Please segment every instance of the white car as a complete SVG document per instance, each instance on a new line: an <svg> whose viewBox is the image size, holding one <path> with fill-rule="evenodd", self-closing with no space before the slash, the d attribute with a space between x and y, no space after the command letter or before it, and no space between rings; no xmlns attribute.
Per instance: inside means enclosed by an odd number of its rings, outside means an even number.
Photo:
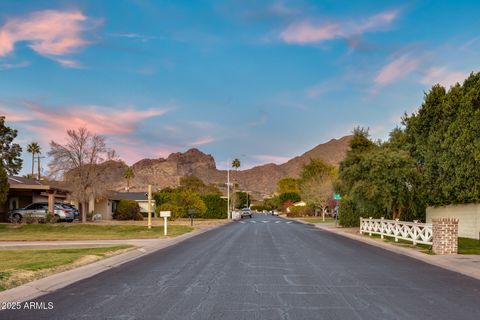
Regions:
<svg viewBox="0 0 480 320"><path fill-rule="evenodd" d="M273 216L278 216L279 214L280 213L276 210L273 210L272 213Z"/></svg>
<svg viewBox="0 0 480 320"><path fill-rule="evenodd" d="M240 216L243 220L243 218L249 216L247 217L252 218L253 212L249 209L251 208L244 208L240 210Z"/></svg>

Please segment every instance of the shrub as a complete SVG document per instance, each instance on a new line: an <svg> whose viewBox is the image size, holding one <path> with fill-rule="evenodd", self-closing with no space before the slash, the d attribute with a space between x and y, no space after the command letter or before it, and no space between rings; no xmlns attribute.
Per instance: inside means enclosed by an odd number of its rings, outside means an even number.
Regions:
<svg viewBox="0 0 480 320"><path fill-rule="evenodd" d="M227 218L227 200L220 197L220 195L214 194L210 194L206 195L200 197L206 206L206 210L204 214L196 216L199 218L216 219L223 219Z"/></svg>
<svg viewBox="0 0 480 320"><path fill-rule="evenodd" d="M314 215L314 209L311 208L306 206L290 206L289 209L286 214L288 218L289 217L301 217Z"/></svg>
<svg viewBox="0 0 480 320"><path fill-rule="evenodd" d="M114 214L113 215L113 219L120 220L143 220L143 216L140 213L140 208L137 202L133 200L120 200L120 201Z"/></svg>
<svg viewBox="0 0 480 320"><path fill-rule="evenodd" d="M360 214L358 210L356 210L355 206L351 200L343 199L342 199L339 206L338 213L339 224L345 227L355 227L359 226L360 222Z"/></svg>
<svg viewBox="0 0 480 320"><path fill-rule="evenodd" d="M168 219L172 221L182 216L182 209L178 206L174 204L170 203L164 203L156 208L157 215L160 216L159 212L162 211L171 211L171 217Z"/></svg>

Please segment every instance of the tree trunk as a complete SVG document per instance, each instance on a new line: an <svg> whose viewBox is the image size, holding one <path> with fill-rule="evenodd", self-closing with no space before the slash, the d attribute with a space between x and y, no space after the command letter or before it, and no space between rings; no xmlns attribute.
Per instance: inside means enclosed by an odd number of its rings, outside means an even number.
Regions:
<svg viewBox="0 0 480 320"><path fill-rule="evenodd" d="M41 170L40 161L40 157L38 157L38 180L42 179L41 178Z"/></svg>
<svg viewBox="0 0 480 320"><path fill-rule="evenodd" d="M87 213L87 204L84 200L82 203L82 223L86 223Z"/></svg>
<svg viewBox="0 0 480 320"><path fill-rule="evenodd" d="M31 178L34 179L34 159L35 153L32 152L32 171Z"/></svg>

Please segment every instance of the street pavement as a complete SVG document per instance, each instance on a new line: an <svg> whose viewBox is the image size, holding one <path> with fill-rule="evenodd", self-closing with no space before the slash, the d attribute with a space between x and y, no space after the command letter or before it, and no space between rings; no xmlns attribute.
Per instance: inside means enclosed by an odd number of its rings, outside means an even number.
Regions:
<svg viewBox="0 0 480 320"><path fill-rule="evenodd" d="M0 319L269 319L480 319L480 281L317 228L276 217L257 215L252 219L244 219L213 230L112 269L35 299L38 308L52 302L53 310L12 310L0 312Z"/></svg>

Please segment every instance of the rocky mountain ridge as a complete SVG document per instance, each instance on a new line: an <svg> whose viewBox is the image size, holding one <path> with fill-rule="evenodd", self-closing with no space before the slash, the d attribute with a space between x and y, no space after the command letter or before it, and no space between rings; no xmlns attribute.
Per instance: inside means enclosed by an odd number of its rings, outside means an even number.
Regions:
<svg viewBox="0 0 480 320"><path fill-rule="evenodd" d="M217 169L214 157L194 148L183 153L179 152L170 154L167 158L149 159L143 159L132 165L135 176L130 183L132 191L146 191L148 183L152 185L155 191L166 187L173 187L178 185L181 177L191 175L195 175L207 183L215 184L222 190L226 190L225 185L227 177L227 171ZM272 163L261 165L245 170L231 171L231 179L236 181L242 190L247 190L258 197L269 195L275 191L277 181L285 176L297 177L304 165L312 159L321 159L330 164L337 165L342 161L346 154L351 136L346 136L339 139L333 139L325 143L321 144L299 156L293 158L285 163L277 165ZM110 161L103 165L104 172L113 178L113 189L120 191L126 189L126 182L123 178L123 173L128 166L120 161Z"/></svg>

